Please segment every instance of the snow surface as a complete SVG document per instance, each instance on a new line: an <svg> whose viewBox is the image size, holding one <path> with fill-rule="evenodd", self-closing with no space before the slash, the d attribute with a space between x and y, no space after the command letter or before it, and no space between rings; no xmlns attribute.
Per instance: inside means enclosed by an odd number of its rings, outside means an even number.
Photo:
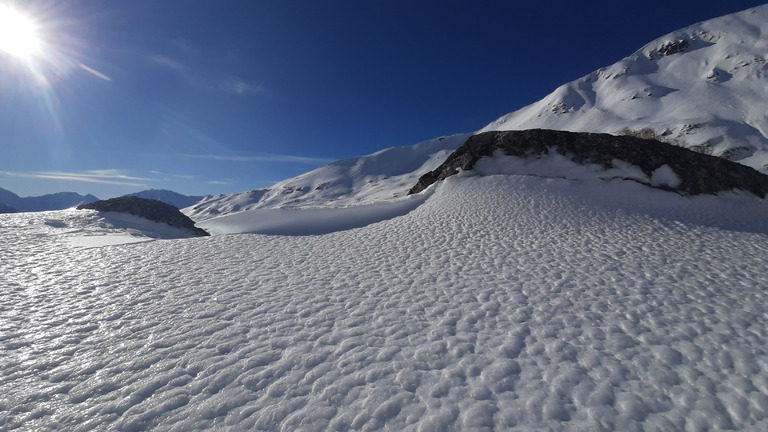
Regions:
<svg viewBox="0 0 768 432"><path fill-rule="evenodd" d="M663 36L618 62L560 87L540 101L499 118L480 131L544 128L571 131L616 133L625 128L637 130L649 128L669 139L677 140L688 146L711 146L712 154L728 156L733 160L763 171L768 171L768 57L768 4L699 23ZM682 52L665 52L664 48L682 42L688 45Z"/></svg>
<svg viewBox="0 0 768 432"><path fill-rule="evenodd" d="M0 215L4 245L0 250L0 429L133 430L447 430L653 430L768 429L768 222L766 201L745 195L683 197L628 181L508 175L474 176L470 173L441 182L422 205L404 215L355 229L314 236L229 235L81 249L67 243L67 231L89 229L90 221L67 212Z"/></svg>
<svg viewBox="0 0 768 432"><path fill-rule="evenodd" d="M72 208L67 210L30 213L17 220L9 219L0 224L0 233L7 234L9 229L18 234L36 238L52 236L71 246L82 248L98 247L152 241L158 239L175 239L195 237L194 233L186 229L178 228L126 213L108 212L100 212L93 210L79 210Z"/></svg>

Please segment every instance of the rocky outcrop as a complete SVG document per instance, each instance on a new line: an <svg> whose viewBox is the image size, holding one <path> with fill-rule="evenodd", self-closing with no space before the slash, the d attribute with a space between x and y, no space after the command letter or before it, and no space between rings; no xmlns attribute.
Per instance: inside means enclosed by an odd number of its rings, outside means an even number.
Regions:
<svg viewBox="0 0 768 432"><path fill-rule="evenodd" d="M174 227L190 230L197 236L206 236L211 235L206 231L196 227L191 219L180 212L178 208L160 201L152 199L148 199L132 196L125 196L106 200L98 201L88 204L78 206L77 209L90 209L102 212L117 212L126 213L141 217L152 221L164 223Z"/></svg>
<svg viewBox="0 0 768 432"><path fill-rule="evenodd" d="M608 134L582 133L537 129L531 130L486 132L472 136L460 147L451 154L440 167L422 176L409 193L418 193L434 183L455 174L461 170L471 170L482 157L492 156L495 150L501 150L507 155L523 158L556 152L580 164L597 164L607 169L612 168L615 160L620 160L639 167L650 179L656 170L667 164L681 180L675 188L665 185L654 186L687 195L710 194L737 189L750 192L763 199L768 193L768 177L749 167L721 158L694 152L687 149L651 140L627 136L616 136Z"/></svg>

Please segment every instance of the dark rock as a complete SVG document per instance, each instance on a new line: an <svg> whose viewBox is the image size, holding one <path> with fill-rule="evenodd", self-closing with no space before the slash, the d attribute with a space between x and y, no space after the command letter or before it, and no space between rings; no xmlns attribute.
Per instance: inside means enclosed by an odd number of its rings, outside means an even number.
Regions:
<svg viewBox="0 0 768 432"><path fill-rule="evenodd" d="M145 218L152 221L165 223L173 227L188 229L198 236L206 236L211 235L203 229L195 227L194 222L185 215L180 212L178 208L160 201L132 196L124 196L106 200L98 201L88 204L78 206L77 209L90 209L102 212L119 212L126 213Z"/></svg>
<svg viewBox="0 0 768 432"><path fill-rule="evenodd" d="M613 167L613 160L621 160L638 167L650 178L653 172L663 165L668 165L682 181L677 187L659 186L657 187L687 195L710 194L737 189L750 192L763 199L768 193L768 177L749 167L718 157L702 154L658 141L627 136L616 136L608 134L582 133L537 129L532 130L487 132L472 136L460 147L452 153L440 167L422 176L408 194L418 193L434 183L455 174L460 170L471 170L482 157L492 156L495 150L500 149L507 155L524 158L532 156L547 154L554 151L578 163L585 164L598 164L607 169Z"/></svg>
<svg viewBox="0 0 768 432"><path fill-rule="evenodd" d="M679 53L684 52L690 47L690 42L686 40L669 41L663 45L649 54L649 58L652 59L660 58L666 56Z"/></svg>

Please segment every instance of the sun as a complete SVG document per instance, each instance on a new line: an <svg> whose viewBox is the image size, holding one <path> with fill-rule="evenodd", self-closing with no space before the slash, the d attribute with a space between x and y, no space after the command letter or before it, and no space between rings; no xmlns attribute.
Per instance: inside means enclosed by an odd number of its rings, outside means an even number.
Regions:
<svg viewBox="0 0 768 432"><path fill-rule="evenodd" d="M40 51L41 43L37 33L36 25L32 20L21 13L5 5L0 5L0 50L19 58L28 59Z"/></svg>

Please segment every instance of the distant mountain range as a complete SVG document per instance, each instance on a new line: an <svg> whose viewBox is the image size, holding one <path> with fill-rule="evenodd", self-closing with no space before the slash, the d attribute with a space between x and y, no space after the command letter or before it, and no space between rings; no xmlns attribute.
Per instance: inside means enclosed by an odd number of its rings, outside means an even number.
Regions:
<svg viewBox="0 0 768 432"><path fill-rule="evenodd" d="M72 192L62 192L33 197L21 197L10 191L0 188L0 213L25 212L30 212L54 210L59 210L93 202L99 199L91 194L86 195L82 195Z"/></svg>
<svg viewBox="0 0 768 432"><path fill-rule="evenodd" d="M162 189L151 189L125 195L158 200L180 209L194 205L206 197L204 196L188 196L173 191Z"/></svg>
<svg viewBox="0 0 768 432"><path fill-rule="evenodd" d="M0 213L30 212L60 210L94 202L100 199L91 194L83 195L72 192L62 192L33 197L21 197L10 191L0 188ZM167 190L159 189L152 189L125 195L158 200L178 208L182 208L191 206L207 197L201 196L188 196Z"/></svg>

